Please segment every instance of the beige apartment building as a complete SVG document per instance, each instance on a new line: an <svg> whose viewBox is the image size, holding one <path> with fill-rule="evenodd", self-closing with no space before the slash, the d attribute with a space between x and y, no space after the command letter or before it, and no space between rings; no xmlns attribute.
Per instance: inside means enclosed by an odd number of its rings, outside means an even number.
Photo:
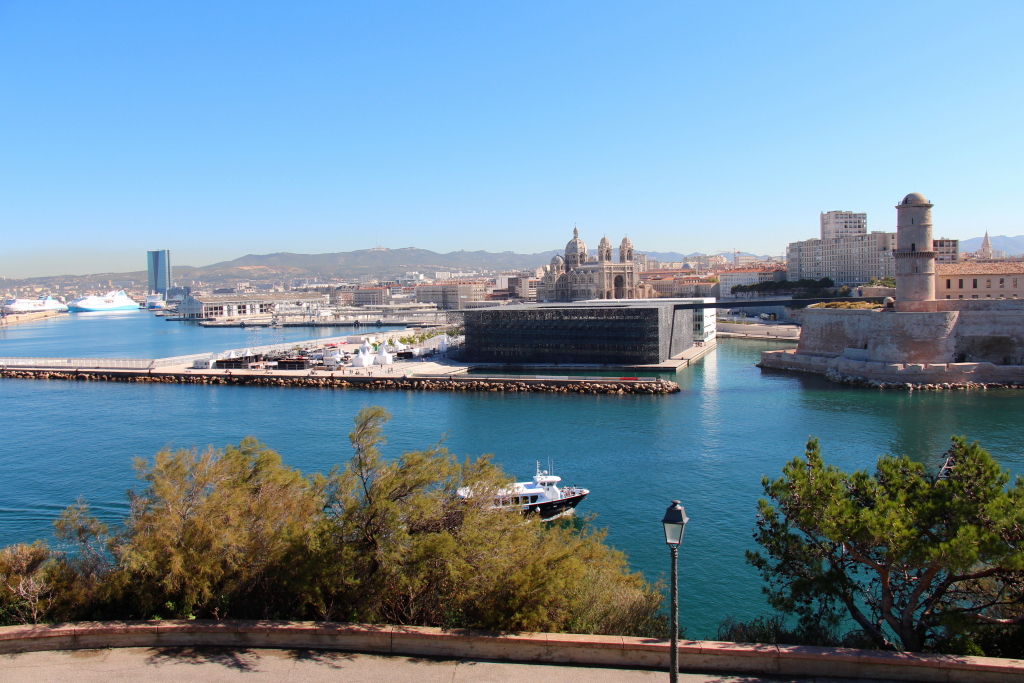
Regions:
<svg viewBox="0 0 1024 683"><path fill-rule="evenodd" d="M465 308L466 303L473 301L484 301L486 293L486 285L482 283L456 283L454 284L432 285L422 285L416 287L416 301L420 303L429 303L436 304L441 310L460 310Z"/></svg>
<svg viewBox="0 0 1024 683"><path fill-rule="evenodd" d="M936 299L973 299L1024 298L1024 262L1016 261L981 263L969 261L955 263L939 263L935 264L936 276Z"/></svg>
<svg viewBox="0 0 1024 683"><path fill-rule="evenodd" d="M895 260L893 253L896 247L896 233L875 232L822 239L812 239L788 244L787 250L787 265L790 280L831 278L836 285L850 285L868 282L872 278L895 277Z"/></svg>
<svg viewBox="0 0 1024 683"><path fill-rule="evenodd" d="M858 213L836 210L838 211L821 212L820 217L820 239L829 239L867 233L867 222L866 213Z"/></svg>
<svg viewBox="0 0 1024 683"><path fill-rule="evenodd" d="M933 251L936 252L936 263L956 263L960 261L959 254L959 239L940 238L933 240Z"/></svg>

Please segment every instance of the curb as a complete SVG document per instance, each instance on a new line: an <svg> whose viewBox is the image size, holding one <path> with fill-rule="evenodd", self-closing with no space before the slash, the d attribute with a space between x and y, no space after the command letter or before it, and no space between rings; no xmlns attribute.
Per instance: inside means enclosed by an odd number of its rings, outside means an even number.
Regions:
<svg viewBox="0 0 1024 683"><path fill-rule="evenodd" d="M87 622L0 627L0 655L32 651L133 647L227 646L231 647L332 649L364 652L634 668L667 668L670 644L664 640L632 637L551 633L503 634L470 630L449 630L431 627L351 624L346 623L226 620L196 620L188 621L149 621ZM1024 661L994 658L706 641L680 641L679 650L680 670L806 676L818 676L954 683L992 683L1024 680Z"/></svg>

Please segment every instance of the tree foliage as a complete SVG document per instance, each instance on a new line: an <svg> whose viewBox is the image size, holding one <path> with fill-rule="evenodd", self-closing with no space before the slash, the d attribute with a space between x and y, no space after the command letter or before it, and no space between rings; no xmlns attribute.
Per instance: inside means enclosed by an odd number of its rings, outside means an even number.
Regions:
<svg viewBox="0 0 1024 683"><path fill-rule="evenodd" d="M74 552L55 552L43 543L13 546L0 550L0 620L9 624L61 619L204 618L267 618L316 619L516 630L541 630L654 635L665 634L662 588L629 571L625 556L604 544L604 534L585 522L548 523L489 505L494 493L509 484L509 478L486 456L459 461L441 443L388 460L382 453L387 412L373 406L359 412L350 436L353 457L327 474L305 475L284 465L279 455L252 437L224 449L160 451L152 460L135 462L143 488L129 492L130 513L124 524L112 530L93 517L83 500L64 511L55 524L57 538ZM456 494L463 487L474 492L467 500Z"/></svg>
<svg viewBox="0 0 1024 683"><path fill-rule="evenodd" d="M732 287L732 293L761 293L784 294L801 294L813 297L822 296L829 290L835 287L834 281L826 277L818 280L812 279L801 279L793 281L784 280L778 281L772 280L746 285L737 285Z"/></svg>
<svg viewBox="0 0 1024 683"><path fill-rule="evenodd" d="M755 538L764 552L748 552L748 561L762 572L771 606L796 617L803 632L834 629L846 613L878 647L922 651L959 634L972 632L982 626L1004 628L1023 621L1021 572L1024 566L1024 487L1020 478L1008 488L1009 476L980 445L954 436L942 476L933 476L907 457L880 457L874 475L862 470L849 474L824 463L816 438L808 441L804 458L797 457L784 466L782 478L762 481L768 498L760 501Z"/></svg>

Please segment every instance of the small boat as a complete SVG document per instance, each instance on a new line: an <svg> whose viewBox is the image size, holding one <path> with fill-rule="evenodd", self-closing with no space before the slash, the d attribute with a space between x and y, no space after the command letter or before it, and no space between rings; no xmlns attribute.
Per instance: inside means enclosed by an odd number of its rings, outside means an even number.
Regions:
<svg viewBox="0 0 1024 683"><path fill-rule="evenodd" d="M11 314L46 311L53 311L64 312L68 311L68 307L61 302L55 299L50 295L42 295L35 299L9 299L4 301L2 305L2 313Z"/></svg>
<svg viewBox="0 0 1024 683"><path fill-rule="evenodd" d="M124 291L112 291L102 296L87 296L76 299L68 304L69 310L73 312L83 312L139 310L139 304L128 296Z"/></svg>
<svg viewBox="0 0 1024 683"><path fill-rule="evenodd" d="M497 509L505 508L518 509L525 514L539 514L542 520L549 520L572 511L591 492L587 489L575 486L558 488L561 477L549 474L547 470L541 470L538 460L536 473L530 482L515 482L511 488L498 492L495 498L493 507ZM458 491L459 497L466 498L471 497L471 490L464 488Z"/></svg>

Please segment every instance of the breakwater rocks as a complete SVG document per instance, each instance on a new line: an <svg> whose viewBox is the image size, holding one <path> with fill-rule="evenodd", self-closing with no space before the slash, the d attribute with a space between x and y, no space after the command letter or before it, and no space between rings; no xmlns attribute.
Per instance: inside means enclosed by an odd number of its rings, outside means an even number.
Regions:
<svg viewBox="0 0 1024 683"><path fill-rule="evenodd" d="M79 381L103 381L145 383L171 383L217 385L235 385L279 387L329 388L334 389L351 388L377 390L411 390L416 391L573 393L582 394L669 394L681 391L678 384L668 380L605 380L583 379L551 380L527 380L461 377L374 377L314 375L298 376L281 376L250 374L225 374L174 372L65 371L61 370L5 369L0 372L0 378L23 379L49 379Z"/></svg>
<svg viewBox="0 0 1024 683"><path fill-rule="evenodd" d="M969 390L1010 389L1024 389L1024 383L1006 382L983 382L965 381L938 383L918 382L883 381L843 373L833 368L828 368L824 371L801 368L785 368L788 370L822 375L830 381L839 384L863 388L883 389L913 391L946 391ZM772 369L778 369L771 366L758 364L758 367L766 367Z"/></svg>
<svg viewBox="0 0 1024 683"><path fill-rule="evenodd" d="M883 381L845 374L833 368L829 368L822 374L832 382L853 386L871 388L904 390L913 391L983 390L994 389L1024 389L1024 384L1018 383L978 382L968 381L940 383L926 383Z"/></svg>

